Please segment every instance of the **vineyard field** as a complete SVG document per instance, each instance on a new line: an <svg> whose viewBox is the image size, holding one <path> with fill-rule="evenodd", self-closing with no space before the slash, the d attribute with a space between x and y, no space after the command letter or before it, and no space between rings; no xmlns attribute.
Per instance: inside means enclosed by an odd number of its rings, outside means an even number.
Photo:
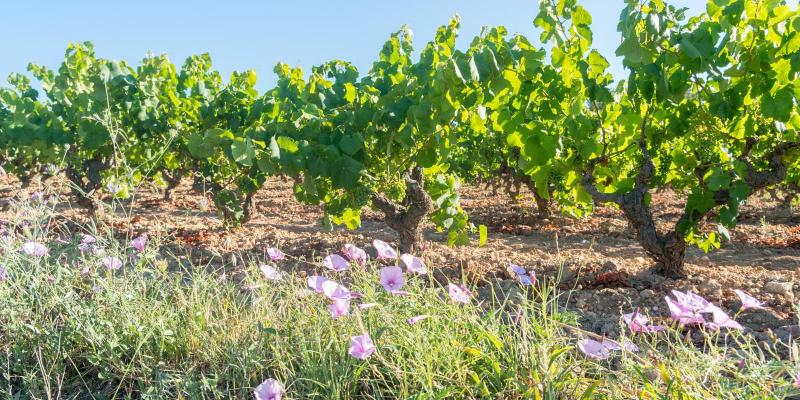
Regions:
<svg viewBox="0 0 800 400"><path fill-rule="evenodd" d="M586 314L582 322L587 329L603 334L618 335L620 312L634 305L657 315L664 296L674 289L693 291L734 307L738 300L731 290L744 288L769 304L772 312L745 318L742 323L757 332L765 333L769 329L786 334L798 317L794 308L796 287L789 293L775 293L766 289L768 282L793 282L800 264L798 215L765 194L746 207L733 240L720 250L707 254L696 248L689 252L690 278L685 280L666 279L650 272L652 263L638 246L632 232L616 209L605 207L583 220L557 216L541 219L534 210L533 195L523 192L524 197L516 201L494 195L480 187L466 187L462 192L464 208L475 221L488 227L490 238L486 246L452 247L446 245L446 239L429 225L425 245L426 260L437 265L438 278L443 282L463 276L482 285L495 283L507 288L515 285L514 276L506 268L506 262L532 266L543 277L561 281L562 289L576 289L565 307ZM266 246L274 246L307 260L322 256L349 243L367 242L374 238L391 241L394 235L385 225L380 212L366 212L361 229L352 231L342 228L329 232L318 224L324 212L320 207L296 204L290 182L276 178L268 181L254 199L259 215L240 229L226 229L208 198L195 194L187 183L176 188L175 199L166 202L158 190L142 190L125 211L120 211L108 222L114 226L165 238L164 252L181 256L188 265L205 265L242 273L233 260L261 260ZM680 210L676 197L667 192L656 195L656 203L661 211L655 215L665 223ZM79 221L85 219L83 211L66 200L56 208L68 210L65 217ZM18 191L19 183L5 178L0 191L22 197ZM313 275L315 268L303 262L291 263L291 270ZM598 277L607 272L620 273L619 278L606 282Z"/></svg>
<svg viewBox="0 0 800 400"><path fill-rule="evenodd" d="M597 48L596 19L578 0L539 0L529 19L536 34L511 33L501 24L461 38L462 20L456 13L421 41L406 24L387 34L367 69L336 57L307 69L277 61L273 83L262 89L254 68L223 75L208 52L173 61L167 53L131 60L110 59L90 41L69 43L57 68L32 63L0 85L0 399L192 399L196 398L315 399L800 399L800 78L800 6L789 0L708 0L703 9L681 7L666 0L619 0L613 17L601 10L604 25L612 18L618 34L612 61Z"/></svg>

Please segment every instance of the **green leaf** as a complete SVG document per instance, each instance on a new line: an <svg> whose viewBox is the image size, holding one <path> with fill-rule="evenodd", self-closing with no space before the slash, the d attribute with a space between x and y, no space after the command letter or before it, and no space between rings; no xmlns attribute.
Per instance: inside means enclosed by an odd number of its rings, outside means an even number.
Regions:
<svg viewBox="0 0 800 400"><path fill-rule="evenodd" d="M344 134L339 142L339 148L346 154L353 156L358 152L363 149L363 145L364 139L360 133Z"/></svg>
<svg viewBox="0 0 800 400"><path fill-rule="evenodd" d="M488 235L487 227L485 225L481 224L478 229L479 231L479 246L483 246L487 243Z"/></svg>
<svg viewBox="0 0 800 400"><path fill-rule="evenodd" d="M777 87L781 88L791 83L790 78L791 69L792 69L790 60L786 59L780 59L772 64L772 69L776 75L776 83Z"/></svg>
<svg viewBox="0 0 800 400"><path fill-rule="evenodd" d="M776 92L774 96L769 93L764 93L761 100L762 113L766 116L784 122L790 119L793 106L793 95L791 90L788 86Z"/></svg>
<svg viewBox="0 0 800 400"><path fill-rule="evenodd" d="M231 153L233 157L234 161L238 163L248 167L253 165L253 160L255 157L255 150L251 139L247 139L239 141L234 141L231 145Z"/></svg>
<svg viewBox="0 0 800 400"><path fill-rule="evenodd" d="M694 45L686 35L680 39L680 49L689 57L694 59L698 59L702 58L702 55L695 45Z"/></svg>
<svg viewBox="0 0 800 400"><path fill-rule="evenodd" d="M193 157L200 159L205 159L211 157L213 154L213 150L210 144L206 143L203 135L197 133L193 133L189 135L189 139L187 145L188 150Z"/></svg>
<svg viewBox="0 0 800 400"><path fill-rule="evenodd" d="M355 86L351 83L347 82L349 83L345 83L345 96L344 96L346 101L351 104L355 102L356 96L356 90Z"/></svg>
<svg viewBox="0 0 800 400"><path fill-rule="evenodd" d="M729 174L720 167L715 167L706 173L704 179L707 183L709 188L713 191L718 191L729 187L731 180Z"/></svg>
<svg viewBox="0 0 800 400"><path fill-rule="evenodd" d="M364 165L350 157L346 155L342 155L337 162L335 162L331 171L331 176L334 187L347 189L355 187L361 175Z"/></svg>

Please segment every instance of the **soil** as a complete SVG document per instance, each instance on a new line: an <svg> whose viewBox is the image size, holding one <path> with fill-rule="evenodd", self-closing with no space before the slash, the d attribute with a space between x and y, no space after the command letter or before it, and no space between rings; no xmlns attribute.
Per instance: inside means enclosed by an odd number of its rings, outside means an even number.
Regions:
<svg viewBox="0 0 800 400"><path fill-rule="evenodd" d="M760 340L772 342L773 334L786 341L800 333L795 314L795 297L800 294L800 210L795 217L790 209L764 195L757 196L742 209L739 224L719 250L706 254L694 247L686 251L688 278L680 280L666 279L650 272L653 263L640 248L620 212L613 207L600 207L589 218L577 219L555 214L548 218L539 218L532 195L525 192L517 199L475 186L465 186L462 191L462 205L475 224L486 224L490 240L483 246L447 247L444 235L431 226L426 227L426 242L421 255L438 280L463 279L484 288L478 292L486 293L498 285L505 293L518 290L508 266L510 261L534 270L539 281L556 280L565 291L563 307L576 311L584 328L604 335L617 336L620 329L620 315L638 308L652 316L669 316L663 297L673 289L694 291L736 315L741 306L732 289L741 289L767 303L767 311L745 311L735 317ZM294 199L291 182L272 177L256 197L256 210L251 221L239 228L226 229L216 214L211 200L193 191L187 179L173 192L173 200L163 200L161 192L155 188L141 188L133 200L123 202L100 217L100 222L113 226L120 235L145 232L162 244L161 252L186 265L211 265L237 271L246 263L264 261L267 246L277 246L293 259L281 263L279 267L303 274L322 267L313 260L339 250L345 243L354 243L375 254L369 243L375 238L396 244L396 234L385 226L379 213L365 209L361 228L352 232L340 227L326 233L319 222L323 215L321 207L300 204ZM61 218L75 228L88 222L85 212L72 206L64 178L54 178L43 184L39 181L23 191L16 179L0 176L0 199L26 199L32 192L45 188L48 192L61 193L57 207ZM682 196L670 191L653 193L654 212L662 227L672 226L682 209ZM8 219L8 209L0 213L0 219Z"/></svg>

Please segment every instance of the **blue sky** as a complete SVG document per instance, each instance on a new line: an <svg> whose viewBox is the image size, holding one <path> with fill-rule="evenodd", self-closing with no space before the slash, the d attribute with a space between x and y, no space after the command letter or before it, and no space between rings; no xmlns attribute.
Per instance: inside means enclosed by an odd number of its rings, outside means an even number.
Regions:
<svg viewBox="0 0 800 400"><path fill-rule="evenodd" d="M505 25L511 33L522 33L538 43L538 32L531 23L537 10L537 0L406 0L402 1L360 0L323 1L301 0L279 2L234 0L218 1L199 0L195 1L146 0L134 1L43 0L35 1L16 0L6 2L3 7L6 18L0 26L0 77L5 85L5 77L12 72L24 72L29 61L57 69L68 42L93 41L99 57L138 62L148 51L167 54L179 66L189 54L209 52L217 69L226 77L233 70L255 69L259 77L259 88L264 89L275 83L272 67L279 61L301 66L306 72L313 66L331 59L341 59L353 62L362 72L368 69L389 34L405 24L412 28L417 49L431 39L437 27L446 23L453 14L460 13L462 24L459 46L464 47L484 26ZM619 41L616 26L623 0L583 0L583 4L594 16L595 45L612 63L614 76L623 77L622 68L613 53ZM701 12L706 2L699 0L672 0L672 4L690 7L692 14Z"/></svg>

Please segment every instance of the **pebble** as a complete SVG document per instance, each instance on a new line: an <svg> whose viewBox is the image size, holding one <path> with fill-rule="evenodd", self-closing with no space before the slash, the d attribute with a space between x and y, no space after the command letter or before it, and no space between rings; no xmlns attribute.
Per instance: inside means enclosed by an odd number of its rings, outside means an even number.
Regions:
<svg viewBox="0 0 800 400"><path fill-rule="evenodd" d="M655 293L653 290L649 289L645 289L640 292L640 296L644 299L654 298L655 297Z"/></svg>
<svg viewBox="0 0 800 400"><path fill-rule="evenodd" d="M702 281L698 286L701 290L708 292L715 291L719 290L721 287L719 283L715 280L710 278Z"/></svg>
<svg viewBox="0 0 800 400"><path fill-rule="evenodd" d="M788 296L792 296L792 283L788 282L771 281L764 284L764 291L770 293Z"/></svg>

